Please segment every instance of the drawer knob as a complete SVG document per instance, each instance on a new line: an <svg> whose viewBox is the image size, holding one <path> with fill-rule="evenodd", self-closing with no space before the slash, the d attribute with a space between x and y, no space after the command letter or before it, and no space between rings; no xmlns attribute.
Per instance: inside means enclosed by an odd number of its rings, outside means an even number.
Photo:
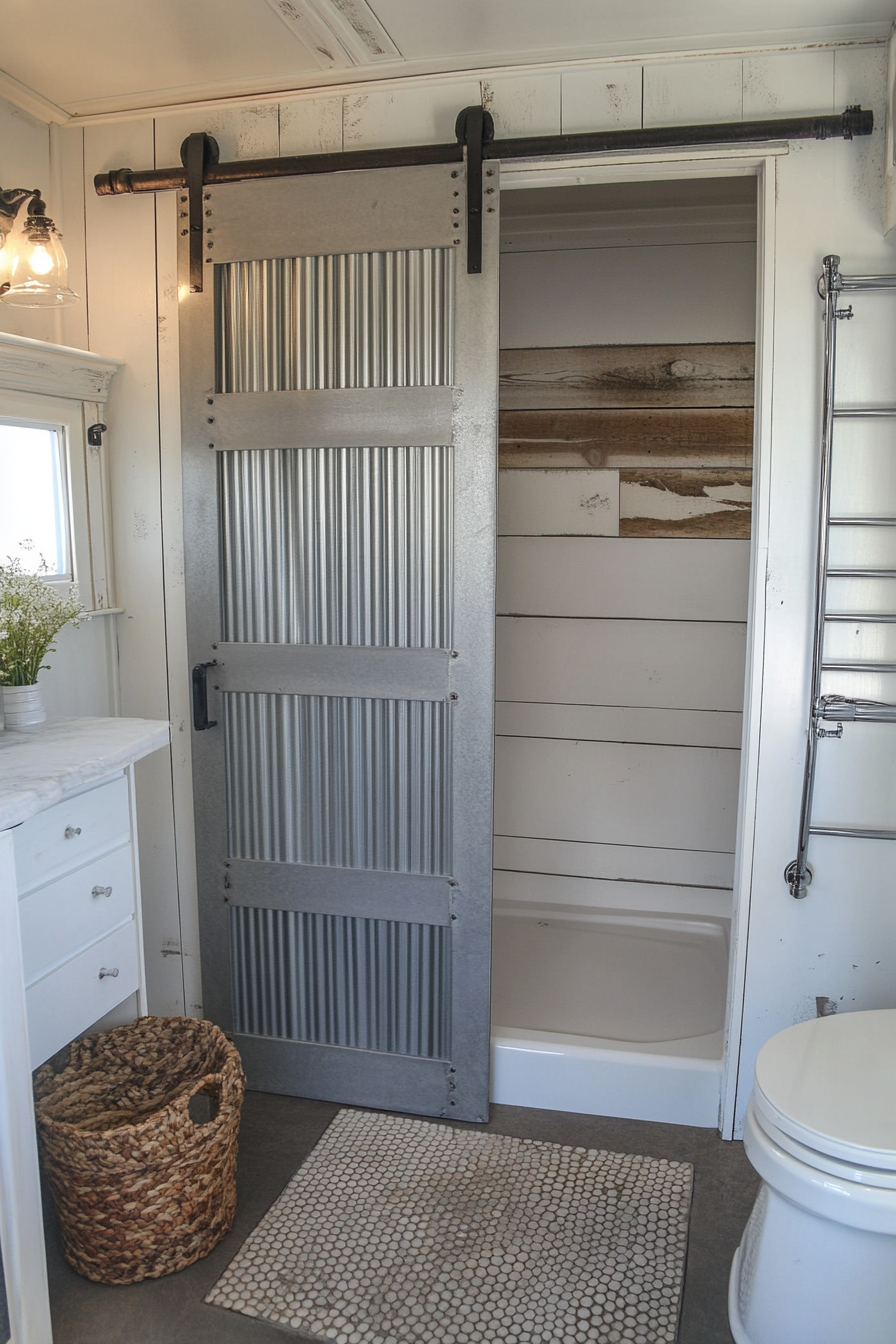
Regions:
<svg viewBox="0 0 896 1344"><path fill-rule="evenodd" d="M116 978L119 974L119 968L100 968L99 977L101 979L108 977Z"/></svg>
<svg viewBox="0 0 896 1344"><path fill-rule="evenodd" d="M73 838L81 834L81 827L66 826L64 833L64 838L67 839Z"/></svg>
<svg viewBox="0 0 896 1344"><path fill-rule="evenodd" d="M109 898L112 894L113 888L110 886L95 885L92 889L92 897L99 897L103 896Z"/></svg>

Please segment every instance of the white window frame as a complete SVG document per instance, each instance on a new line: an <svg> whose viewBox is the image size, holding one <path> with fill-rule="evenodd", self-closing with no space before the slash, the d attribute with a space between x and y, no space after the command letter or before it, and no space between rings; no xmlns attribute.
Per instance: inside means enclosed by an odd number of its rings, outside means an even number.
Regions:
<svg viewBox="0 0 896 1344"><path fill-rule="evenodd" d="M121 362L81 351L0 333L0 418L7 422L52 427L60 433L66 471L72 572L85 610L95 613L117 611L114 588L107 438L103 435L100 447L88 444L88 429L102 422L112 378ZM50 583L66 585L68 581L47 579Z"/></svg>

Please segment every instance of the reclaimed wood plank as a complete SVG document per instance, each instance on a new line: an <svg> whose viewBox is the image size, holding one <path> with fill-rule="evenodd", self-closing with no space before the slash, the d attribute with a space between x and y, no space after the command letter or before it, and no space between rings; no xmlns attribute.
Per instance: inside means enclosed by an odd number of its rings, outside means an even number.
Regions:
<svg viewBox="0 0 896 1344"><path fill-rule="evenodd" d="M558 535L619 536L619 473L614 471L589 470L503 471L499 474L498 503L498 535Z"/></svg>
<svg viewBox="0 0 896 1344"><path fill-rule="evenodd" d="M634 468L681 467L749 468L752 462L753 412L749 408L693 409L678 408L649 410L595 409L516 410L502 411L499 418L500 467L508 469Z"/></svg>
<svg viewBox="0 0 896 1344"><path fill-rule="evenodd" d="M752 472L740 470L671 470L649 471L625 470L620 472L620 535L646 537L683 537L746 538L750 537Z"/></svg>
<svg viewBox="0 0 896 1344"><path fill-rule="evenodd" d="M500 409L592 408L673 406L686 407L753 406L754 347L753 343L624 346L584 346L535 349L505 349L500 354Z"/></svg>

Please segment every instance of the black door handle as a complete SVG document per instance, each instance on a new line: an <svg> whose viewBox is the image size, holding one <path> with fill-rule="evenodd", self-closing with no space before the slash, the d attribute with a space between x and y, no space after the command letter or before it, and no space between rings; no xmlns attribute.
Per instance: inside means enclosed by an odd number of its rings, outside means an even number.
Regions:
<svg viewBox="0 0 896 1344"><path fill-rule="evenodd" d="M208 669L218 666L216 660L195 665L192 669L192 694L193 726L196 731L202 731L216 726L217 721L209 721L208 714L207 676Z"/></svg>

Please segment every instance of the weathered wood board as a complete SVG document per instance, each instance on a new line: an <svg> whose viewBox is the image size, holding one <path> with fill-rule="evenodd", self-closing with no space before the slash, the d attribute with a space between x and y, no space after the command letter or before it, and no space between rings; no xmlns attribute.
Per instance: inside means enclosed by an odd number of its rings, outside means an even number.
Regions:
<svg viewBox="0 0 896 1344"><path fill-rule="evenodd" d="M565 471L550 470L536 471L501 471L499 475L498 498L498 535L570 535L619 536L619 475L618 471L574 470Z"/></svg>
<svg viewBox="0 0 896 1344"><path fill-rule="evenodd" d="M514 469L626 468L751 467L754 413L749 408L679 408L646 410L612 409L502 411L499 420L500 467Z"/></svg>
<svg viewBox="0 0 896 1344"><path fill-rule="evenodd" d="M620 535L628 537L677 537L750 538L752 475L751 471L714 469L710 470L624 470L620 472Z"/></svg>
<svg viewBox="0 0 896 1344"><path fill-rule="evenodd" d="M502 350L500 358L500 409L699 407L752 407L753 401L754 346L750 344L602 346Z"/></svg>

